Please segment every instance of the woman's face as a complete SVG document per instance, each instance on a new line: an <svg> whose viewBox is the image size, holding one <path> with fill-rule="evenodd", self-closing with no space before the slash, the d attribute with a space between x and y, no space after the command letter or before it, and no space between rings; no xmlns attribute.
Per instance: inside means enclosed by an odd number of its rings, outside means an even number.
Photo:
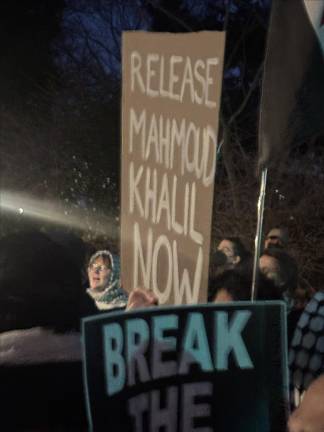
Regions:
<svg viewBox="0 0 324 432"><path fill-rule="evenodd" d="M103 258L104 257L98 257L88 268L88 272L89 284L91 289L100 288L100 287L105 288L106 285L108 281L109 276L111 272L110 266L108 260Z"/></svg>

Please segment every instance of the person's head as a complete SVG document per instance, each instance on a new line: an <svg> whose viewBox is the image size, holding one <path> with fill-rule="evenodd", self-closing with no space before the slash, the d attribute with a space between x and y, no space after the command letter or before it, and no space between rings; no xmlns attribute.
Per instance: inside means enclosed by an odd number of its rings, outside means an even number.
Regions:
<svg viewBox="0 0 324 432"><path fill-rule="evenodd" d="M218 244L216 255L222 256L224 258L223 261L227 270L233 268L243 261L249 254L242 242L239 238L235 237L229 237L224 239ZM217 261L217 256L216 259Z"/></svg>
<svg viewBox="0 0 324 432"><path fill-rule="evenodd" d="M298 270L297 265L294 259L284 251L279 248L271 247L271 248L264 250L262 255L260 256L259 265L260 272L268 279L272 280L275 285L283 291L281 292L288 291L291 293L295 291L297 287L297 282Z"/></svg>
<svg viewBox="0 0 324 432"><path fill-rule="evenodd" d="M289 238L288 233L288 229L285 227L275 227L270 230L266 236L264 246L265 249L269 249L271 247L286 248L288 244L288 240Z"/></svg>
<svg viewBox="0 0 324 432"><path fill-rule="evenodd" d="M109 251L105 250L100 250L91 256L89 262L87 271L89 280L90 289L104 290L107 285L112 269L112 257Z"/></svg>
<svg viewBox="0 0 324 432"><path fill-rule="evenodd" d="M235 269L228 270L210 279L208 297L208 301L216 303L223 302L240 301L249 300L251 295L251 279L245 275Z"/></svg>
<svg viewBox="0 0 324 432"><path fill-rule="evenodd" d="M229 270L211 280L209 286L209 290L208 301L216 303L238 301L249 301L251 298L251 292L252 282L251 278L244 275L236 270ZM280 292L274 284L273 282L260 275L258 282L257 300L276 300L281 298Z"/></svg>
<svg viewBox="0 0 324 432"><path fill-rule="evenodd" d="M239 300L248 300L250 295L250 286L249 281L245 278L239 273L234 270L228 270L214 277L212 277L209 284L208 301L216 303L223 302L227 302Z"/></svg>

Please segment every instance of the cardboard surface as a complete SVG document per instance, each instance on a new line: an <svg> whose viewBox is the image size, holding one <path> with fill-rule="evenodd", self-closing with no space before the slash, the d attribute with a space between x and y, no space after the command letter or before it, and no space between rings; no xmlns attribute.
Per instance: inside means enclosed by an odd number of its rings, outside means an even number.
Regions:
<svg viewBox="0 0 324 432"><path fill-rule="evenodd" d="M153 290L159 298L159 304L181 304L202 302L206 300L213 191L216 157L219 105L222 79L224 44L224 33L206 32L187 34L178 34L135 32L125 32L123 36L122 169L121 248L123 287L128 291L140 287Z"/></svg>

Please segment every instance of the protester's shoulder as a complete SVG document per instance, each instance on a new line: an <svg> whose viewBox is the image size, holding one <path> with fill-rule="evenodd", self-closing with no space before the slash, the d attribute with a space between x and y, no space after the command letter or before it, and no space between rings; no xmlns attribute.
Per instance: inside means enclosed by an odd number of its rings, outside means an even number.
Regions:
<svg viewBox="0 0 324 432"><path fill-rule="evenodd" d="M95 301L90 295L86 294L83 297L81 304L81 319L86 317L95 315L100 314L125 310L127 301L127 299L120 302L111 303L101 302Z"/></svg>
<svg viewBox="0 0 324 432"><path fill-rule="evenodd" d="M324 290L320 290L315 293L308 303L305 308L305 311L312 312L316 312L317 310L320 314L324 316L324 309L318 310L320 306L321 307L324 306Z"/></svg>
<svg viewBox="0 0 324 432"><path fill-rule="evenodd" d="M311 328L309 329L316 332L319 331L324 331L324 291L317 291L313 296L307 304L298 322L298 328Z"/></svg>
<svg viewBox="0 0 324 432"><path fill-rule="evenodd" d="M80 318L83 318L89 316L94 315L97 313L99 313L94 301L86 291L82 296L80 304Z"/></svg>

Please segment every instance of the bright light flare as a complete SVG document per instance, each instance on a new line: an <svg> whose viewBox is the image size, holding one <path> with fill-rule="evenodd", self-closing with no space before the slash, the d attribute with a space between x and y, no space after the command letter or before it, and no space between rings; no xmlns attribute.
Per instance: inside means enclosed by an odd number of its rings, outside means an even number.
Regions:
<svg viewBox="0 0 324 432"><path fill-rule="evenodd" d="M37 199L21 193L5 191L0 191L0 209L3 211L13 213L22 217L27 217L49 222L54 224L72 228L87 232L91 229L92 232L97 235L104 235L112 239L118 238L118 234L115 221L111 216L100 215L96 213L96 217L92 217L84 212L77 209L73 209L73 214L64 210L62 204L57 201L51 200Z"/></svg>

